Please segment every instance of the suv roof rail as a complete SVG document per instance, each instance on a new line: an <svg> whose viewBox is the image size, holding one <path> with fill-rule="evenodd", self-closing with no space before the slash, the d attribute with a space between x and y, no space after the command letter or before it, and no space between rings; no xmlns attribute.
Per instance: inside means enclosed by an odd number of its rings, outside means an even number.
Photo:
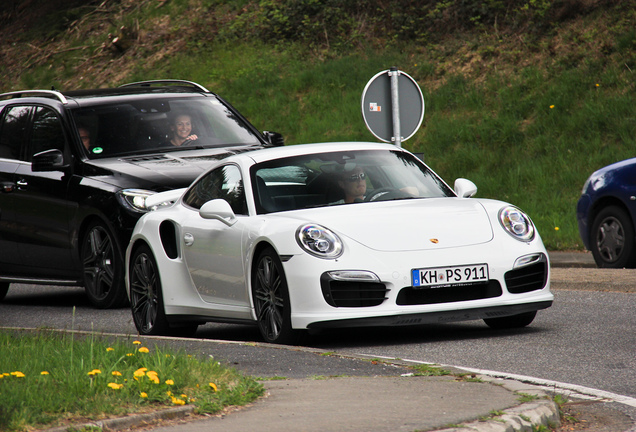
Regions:
<svg viewBox="0 0 636 432"><path fill-rule="evenodd" d="M68 104L68 101L64 95L58 91L52 90L24 90L20 91L16 91L0 94L0 98L7 98L5 97L14 98L18 98L26 96L40 96L53 97L57 99L64 104Z"/></svg>
<svg viewBox="0 0 636 432"><path fill-rule="evenodd" d="M163 79L159 80L152 80L136 82L125 84L118 87L123 87L144 86L148 87L152 85L163 85L167 84L172 85L183 85L188 86L203 92L209 93L209 90L197 83L190 81L185 80L169 79Z"/></svg>

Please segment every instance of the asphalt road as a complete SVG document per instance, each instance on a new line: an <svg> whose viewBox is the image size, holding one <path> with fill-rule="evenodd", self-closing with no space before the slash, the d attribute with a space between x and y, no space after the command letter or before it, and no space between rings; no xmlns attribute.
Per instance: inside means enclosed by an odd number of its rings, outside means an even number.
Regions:
<svg viewBox="0 0 636 432"><path fill-rule="evenodd" d="M311 335L305 340L305 346L354 356L389 357L509 373L578 385L636 398L636 324L635 305L636 270L553 269L552 283L556 298L552 307L539 313L533 324L525 329L494 331L479 321L439 325L429 325L399 328L355 329L332 331ZM89 307L80 288L44 287L20 285L11 288L4 302L0 304L0 326L17 327L43 327L112 333L137 334L128 309L98 311ZM298 365L279 364L272 370L256 357L247 359L243 353L236 358L231 350L220 354L246 372L254 375L281 374L287 376L311 374L310 370L298 370ZM237 341L259 341L259 334L253 326L208 324L199 328L197 338Z"/></svg>

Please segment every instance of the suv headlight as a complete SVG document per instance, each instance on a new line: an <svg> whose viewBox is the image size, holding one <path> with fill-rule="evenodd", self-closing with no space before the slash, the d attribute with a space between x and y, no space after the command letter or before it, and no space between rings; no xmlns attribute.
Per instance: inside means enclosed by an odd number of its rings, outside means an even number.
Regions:
<svg viewBox="0 0 636 432"><path fill-rule="evenodd" d="M156 192L147 190L135 189L125 189L117 192L117 197L120 203L126 208L133 211L138 212L148 212L150 209L146 207L146 198L156 193Z"/></svg>
<svg viewBox="0 0 636 432"><path fill-rule="evenodd" d="M310 254L317 257L327 259L337 259L343 252L343 246L342 242L338 236L330 230L317 224L305 224L297 229L296 238L299 245Z"/></svg>
<svg viewBox="0 0 636 432"><path fill-rule="evenodd" d="M533 224L529 217L519 209L513 206L509 206L502 208L499 212L499 220L501 224L508 233L518 240L526 242L530 242L534 239L535 231Z"/></svg>

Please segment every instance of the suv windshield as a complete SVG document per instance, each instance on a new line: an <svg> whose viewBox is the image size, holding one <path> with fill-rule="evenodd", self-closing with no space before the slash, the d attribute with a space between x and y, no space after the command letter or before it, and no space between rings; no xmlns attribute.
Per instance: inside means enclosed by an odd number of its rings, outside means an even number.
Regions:
<svg viewBox="0 0 636 432"><path fill-rule="evenodd" d="M87 149L90 158L100 158L155 151L165 151L203 147L210 147L242 145L256 145L261 142L245 122L214 96L196 98L191 97L177 98L149 98L125 102L104 104L81 108L73 111L74 118L82 141Z"/></svg>

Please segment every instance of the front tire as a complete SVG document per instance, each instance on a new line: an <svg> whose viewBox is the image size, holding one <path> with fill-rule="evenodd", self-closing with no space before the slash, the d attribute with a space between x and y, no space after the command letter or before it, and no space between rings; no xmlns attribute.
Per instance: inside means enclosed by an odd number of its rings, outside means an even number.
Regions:
<svg viewBox="0 0 636 432"><path fill-rule="evenodd" d="M130 301L134 324L141 335L160 335L168 333L170 327L165 314L160 277L156 260L149 247L143 245L136 249L130 259L129 277L130 289Z"/></svg>
<svg viewBox="0 0 636 432"><path fill-rule="evenodd" d="M636 252L634 236L634 227L631 219L628 213L620 207L616 206L608 206L600 211L594 219L592 226L590 242L591 250L596 263L599 268L633 268L636 263Z"/></svg>
<svg viewBox="0 0 636 432"><path fill-rule="evenodd" d="M266 342L281 344L293 344L297 342L301 332L291 328L291 307L287 283L281 261L275 251L271 248L266 248L257 257L252 275L252 293L259 331Z"/></svg>
<svg viewBox="0 0 636 432"><path fill-rule="evenodd" d="M490 328L497 329L503 329L520 328L525 327L532 323L537 313L536 311L528 312L510 316L495 318L484 319L484 321Z"/></svg>
<svg viewBox="0 0 636 432"><path fill-rule="evenodd" d="M101 309L120 307L124 305L126 301L123 272L124 268L122 252L111 231L100 222L93 222L87 229L82 241L81 254L84 271L84 284L87 296L92 305Z"/></svg>

